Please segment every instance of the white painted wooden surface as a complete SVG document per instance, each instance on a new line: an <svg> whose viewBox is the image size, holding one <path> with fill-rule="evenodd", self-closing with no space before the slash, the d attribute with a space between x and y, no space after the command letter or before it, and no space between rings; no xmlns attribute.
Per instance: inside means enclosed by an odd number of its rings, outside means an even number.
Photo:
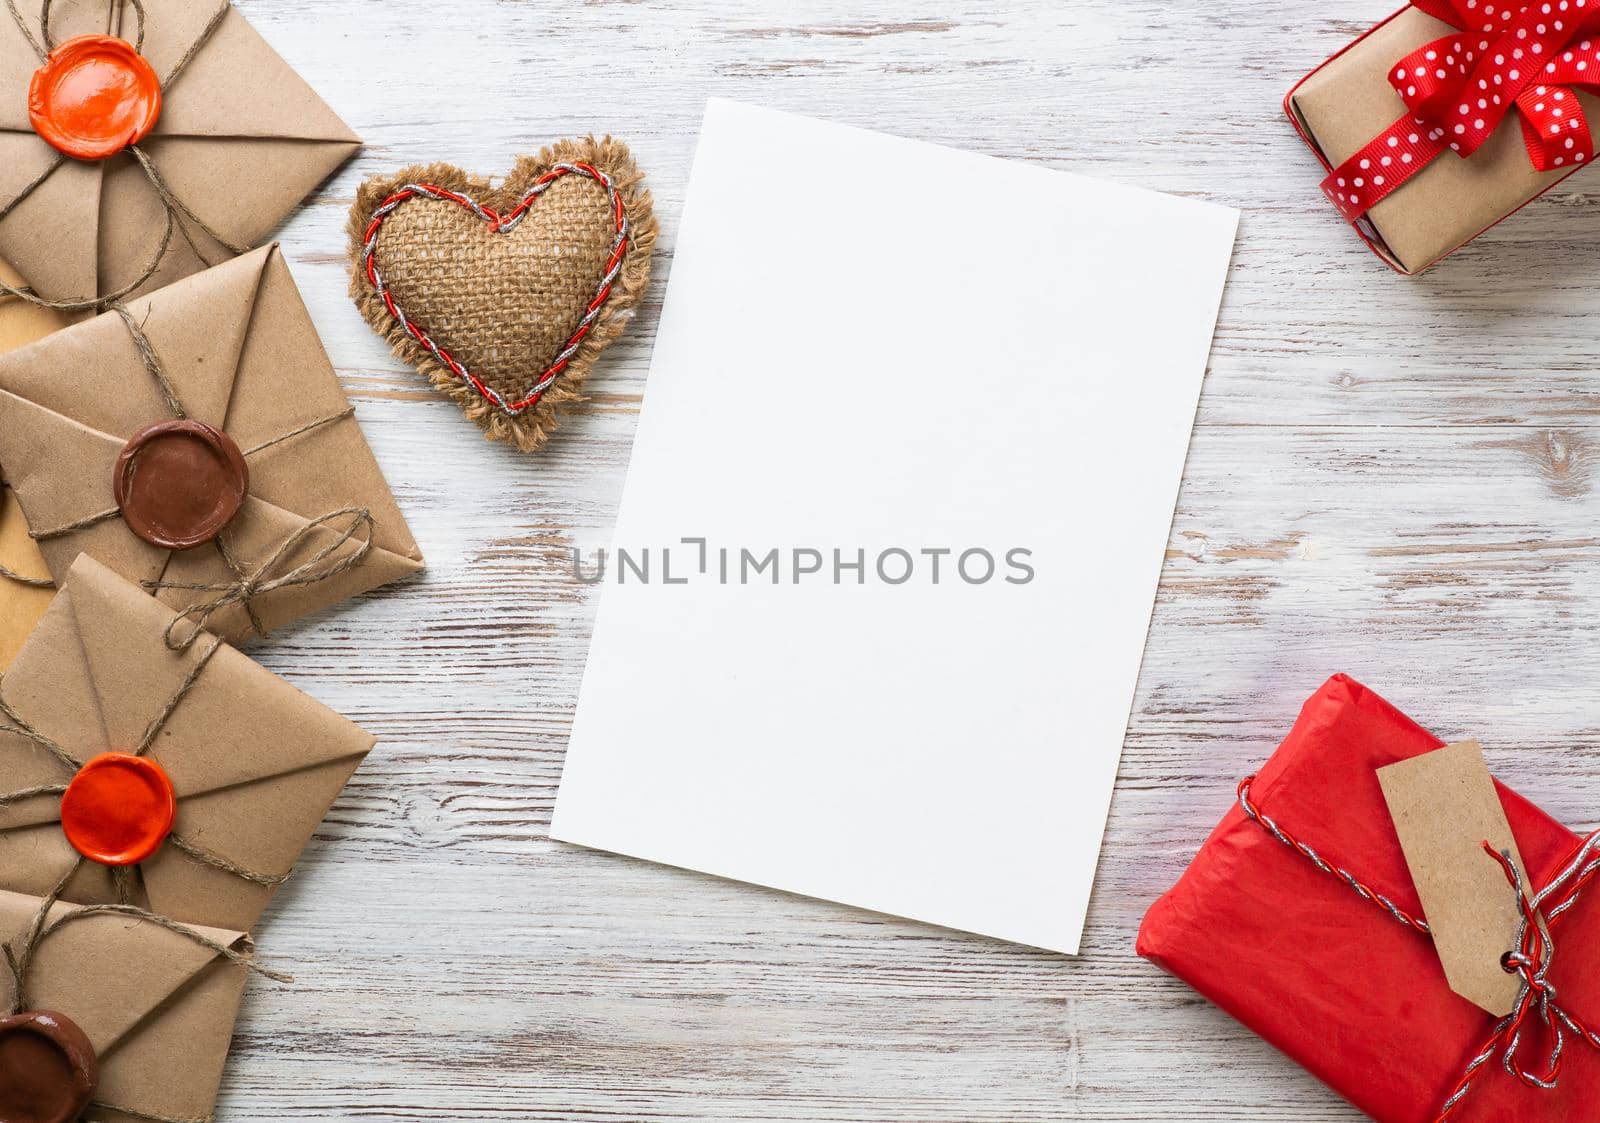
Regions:
<svg viewBox="0 0 1600 1123"><path fill-rule="evenodd" d="M1355 1115L1285 1060L1132 953L1136 926L1321 679L1339 669L1364 678L1440 733L1480 735L1502 774L1576 827L1600 820L1600 580L1599 297L1600 181L1583 174L1423 279L1400 280L1365 252L1317 194L1318 170L1277 110L1293 79L1387 12L1382 0L1207 0L815 0L762 4L546 0L239 0L239 5L370 144L281 234L295 274L431 566L425 578L292 630L258 652L270 667L382 735L382 744L342 799L261 933L261 948L300 982L252 985L219 1118L230 1121L821 1120L1351 1120ZM604 539L623 481L661 289L598 374L594 405L536 458L492 446L382 348L344 296L343 220L360 178L404 163L439 158L493 173L549 139L590 130L626 137L651 175L664 228L659 276L666 277L702 100L712 93L1235 205L1246 211L1135 709L1083 957L1076 961L550 843L545 837L595 605L563 572L567 547ZM862 184L863 205L892 206L893 190L939 190L939 184Z"/></svg>

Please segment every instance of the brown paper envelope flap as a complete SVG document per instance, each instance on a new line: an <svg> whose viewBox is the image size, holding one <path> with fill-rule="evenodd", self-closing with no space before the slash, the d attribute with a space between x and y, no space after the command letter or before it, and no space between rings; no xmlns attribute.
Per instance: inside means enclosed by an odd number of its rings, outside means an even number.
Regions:
<svg viewBox="0 0 1600 1123"><path fill-rule="evenodd" d="M55 758L24 737L0 731L0 795L31 789L38 786L65 784L71 776ZM59 821L60 795L43 794L23 799L0 803L0 833ZM0 863L0 885L12 886L11 870Z"/></svg>
<svg viewBox="0 0 1600 1123"><path fill-rule="evenodd" d="M263 789L296 772L340 761L351 771L374 747L375 737L228 646L215 655L200 689L194 689L168 721L152 752L170 775L182 803L200 793L231 791L236 812L256 800L270 815L278 803ZM320 800L323 812L337 794L337 787Z"/></svg>
<svg viewBox="0 0 1600 1123"><path fill-rule="evenodd" d="M40 64L39 55L9 11L0 13L0 74L8 75L8 81L0 84L0 129L32 134L27 102L28 92L28 78ZM30 21L30 30L37 40L37 9L30 15L24 15L24 19ZM0 192L0 198L9 198L6 194Z"/></svg>
<svg viewBox="0 0 1600 1123"><path fill-rule="evenodd" d="M182 78L169 80L180 59L197 44L219 9L227 5L227 0L142 0L146 15L141 52L150 63L163 83L163 116L168 102L182 84ZM134 42L140 26L137 12L128 0L99 0L117 12L114 33ZM233 11L226 19L239 18ZM204 44L200 53L209 48L209 44Z"/></svg>
<svg viewBox="0 0 1600 1123"><path fill-rule="evenodd" d="M239 362L234 403L228 421L228 431L245 450L348 408L349 404L281 253L275 252L264 271L254 325ZM375 519L375 545L421 565L421 553L355 418L348 418L250 455L252 495L310 520L352 504L367 508ZM302 369L309 375L294 395L279 392L285 367Z"/></svg>
<svg viewBox="0 0 1600 1123"><path fill-rule="evenodd" d="M266 240L290 213L361 148L358 142L277 138L223 137L212 138L154 137L143 146L177 196L221 237L234 246L254 246ZM135 185L141 202L135 209L124 204L120 194L108 198L102 209L102 239L117 239L138 250L129 250L130 263L147 261L159 243L161 228L141 219L145 209L160 203L146 185ZM233 253L204 233L197 225L184 220L189 239L200 247L209 261L220 261Z"/></svg>
<svg viewBox="0 0 1600 1123"><path fill-rule="evenodd" d="M102 165L67 159L0 220L0 254L42 295L51 299L78 300L98 295L98 258ZM53 151L36 136L10 133L0 136L0 162L18 161L23 167L38 167L41 155L53 160ZM7 202L38 175L36 171L2 196Z"/></svg>
<svg viewBox="0 0 1600 1123"><path fill-rule="evenodd" d="M252 600L251 607L269 632L303 616L414 574L421 568L421 562L380 548L374 548L361 564L336 577L262 593ZM230 552L248 573L269 559L285 540L307 528L311 520L253 496L247 497L242 511L225 533ZM234 580L235 576L214 551L195 550L173 554L164 581L211 585ZM213 615L208 626L212 632L241 642L256 635L244 608L234 605ZM284 561L291 570L340 537L349 522L345 520L312 529L296 552ZM209 595L182 589L166 589L159 593L160 600L177 612ZM343 545L329 560L335 561L358 549L359 540Z"/></svg>
<svg viewBox="0 0 1600 1123"><path fill-rule="evenodd" d="M42 176L70 162L65 157L44 143L31 131L0 130L0 157L4 158L0 166L0 206L8 205L26 190L37 190ZM0 28L5 25L0 17Z"/></svg>
<svg viewBox="0 0 1600 1123"><path fill-rule="evenodd" d="M173 417L159 384L145 366L130 330L120 315L110 311L0 358L0 389L102 433L120 445L147 424ZM142 327L188 415L220 428L226 415L241 347L247 334L266 250L261 250L185 279L148 297L130 302L128 311Z"/></svg>
<svg viewBox="0 0 1600 1123"><path fill-rule="evenodd" d="M181 800L177 828L184 839L256 873L278 877L290 872L361 761L358 755L201 795L187 795ZM276 889L253 883L199 862L169 845L140 867L152 908L176 916L201 916L214 923L253 928Z"/></svg>
<svg viewBox="0 0 1600 1123"><path fill-rule="evenodd" d="M20 717L57 744L80 763L113 747L105 717L106 707L91 660L79 635L77 596L69 583L51 604L0 685L0 693ZM44 747L11 734L0 746L0 775L7 790L26 786L31 780L13 784L11 771L26 760L41 761L52 767L52 773L39 782L67 782L73 773Z"/></svg>
<svg viewBox="0 0 1600 1123"><path fill-rule="evenodd" d="M123 442L102 432L95 431L0 389L0 464L10 463L7 471L30 526L41 532L66 526L115 506L111 475ZM38 543L54 578L62 581L79 554L87 551L119 571L141 581L155 579L163 568L166 554L130 533L119 519L113 518L84 529Z"/></svg>
<svg viewBox="0 0 1600 1123"><path fill-rule="evenodd" d="M77 865L77 869L62 894L62 899L79 903L118 901L117 891L108 868L89 862L78 863L79 856L68 843L57 821L30 826L21 826L0 831L0 890L42 897L54 890L64 876Z"/></svg>
<svg viewBox="0 0 1600 1123"><path fill-rule="evenodd" d="M250 331L262 270L272 250L265 247L186 278L130 305L130 310L141 325L188 416L227 430L239 356ZM98 319L109 321L105 329L121 333L132 362L124 376L157 396L123 394L123 411L135 428L172 416L151 375L132 348L131 332L114 312ZM109 339L103 346L103 354L121 355Z"/></svg>
<svg viewBox="0 0 1600 1123"><path fill-rule="evenodd" d="M276 250L267 246L180 281L146 299L151 313L143 325L182 403L191 416L228 431L240 356L250 333L263 269Z"/></svg>
<svg viewBox="0 0 1600 1123"><path fill-rule="evenodd" d="M191 1120L212 1119L232 1039L232 1033L247 980L245 969L220 958L201 971L102 1060L97 1099L143 1113L143 1118L100 1109L94 1113L96 1123L145 1123L151 1117Z"/></svg>
<svg viewBox="0 0 1600 1123"><path fill-rule="evenodd" d="M166 207L140 166L128 159L107 160L102 184L99 223L99 272L103 291L120 291L144 275L160 249L168 218ZM151 276L137 290L142 294L152 293L235 255L196 230L192 223L180 216L175 221L175 231Z"/></svg>
<svg viewBox="0 0 1600 1123"><path fill-rule="evenodd" d="M132 752L137 748L149 726L181 688L209 646L197 643L187 651L173 652L165 645L164 632L172 617L158 602L87 554L76 559L57 598L68 606L103 718L105 742L111 751ZM202 690L216 687L215 666L208 668L199 686L183 700L186 707Z"/></svg>
<svg viewBox="0 0 1600 1123"><path fill-rule="evenodd" d="M179 934L135 918L102 913L67 925L40 942L30 974L28 995L31 1007L57 1010L72 1018L84 1031L99 1054L108 1054L123 1038L219 958L215 953ZM43 901L35 897L0 891L0 930L8 941L24 936ZM245 937L239 932L197 927L196 931L226 947L241 943ZM0 994L10 1000L16 987L8 972L0 972ZM50 911L51 922L77 909L75 905L58 904Z"/></svg>
<svg viewBox="0 0 1600 1123"><path fill-rule="evenodd" d="M113 748L105 717L106 710L77 624L81 609L71 581L45 613L0 685L0 695L26 721L81 762ZM35 785L65 783L71 780L73 772L47 750L21 735L0 733L0 791L18 791ZM0 808L0 831L59 821L59 795L32 799ZM8 872L0 883L13 890L21 887Z"/></svg>
<svg viewBox="0 0 1600 1123"><path fill-rule="evenodd" d="M237 11L230 11L178 78L164 90L161 117L151 137L253 137L331 141L359 146L359 138ZM195 21L203 28L213 8L207 4L193 4L193 0L176 0L178 6L200 8ZM164 18L164 11L151 10L151 27ZM171 62L157 65L163 75L171 70ZM147 51L155 61L155 44L147 41ZM161 50L175 62L180 52ZM171 11L175 0L167 0L160 8Z"/></svg>
<svg viewBox="0 0 1600 1123"><path fill-rule="evenodd" d="M233 787L336 760L359 759L372 748L373 737L231 647L219 648L195 685L169 717L149 752L167 771L181 802L194 794ZM82 556L73 566L58 598L71 614L104 718L106 740L115 750L133 751L149 726L182 687L211 644L205 639L178 653L166 646L165 633L175 613L91 558Z"/></svg>
<svg viewBox="0 0 1600 1123"><path fill-rule="evenodd" d="M20 130L32 135L27 105L29 79L42 62L34 44L43 44L40 23L42 5L34 0L17 0L15 7L22 20L21 27L9 9L0 9L0 72L6 79L0 86L0 128ZM51 30L54 41L59 43L77 35L94 33L105 34L114 30L108 0L54 0L51 9Z"/></svg>

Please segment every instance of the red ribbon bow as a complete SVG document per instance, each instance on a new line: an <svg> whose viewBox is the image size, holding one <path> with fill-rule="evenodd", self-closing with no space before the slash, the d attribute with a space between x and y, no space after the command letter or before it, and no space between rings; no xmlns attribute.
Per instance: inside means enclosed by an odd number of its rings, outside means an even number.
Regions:
<svg viewBox="0 0 1600 1123"><path fill-rule="evenodd" d="M1447 149L1464 158L1478 151L1513 108L1519 117L1531 165L1540 172L1575 168L1594 158L1594 144L1589 125L1575 95L1575 87L1600 87L1600 0L1535 0L1526 4L1499 0L1411 0L1414 7L1458 29L1415 50L1390 68L1389 81L1406 105L1408 112L1337 168L1323 182L1323 191L1352 224Z"/></svg>

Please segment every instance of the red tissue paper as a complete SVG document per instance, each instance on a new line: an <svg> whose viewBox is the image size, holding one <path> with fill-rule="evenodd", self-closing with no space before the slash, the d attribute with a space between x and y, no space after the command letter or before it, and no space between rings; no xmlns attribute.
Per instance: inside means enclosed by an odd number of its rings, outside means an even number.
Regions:
<svg viewBox="0 0 1600 1123"><path fill-rule="evenodd" d="M1250 819L1236 801L1179 880L1147 913L1138 936L1138 953L1182 980L1381 1123L1433 1123L1496 1028L1496 1019L1450 990L1431 938L1402 924ZM1375 693L1347 676L1337 674L1309 699L1289 735L1251 783L1248 796L1260 813L1414 917L1423 915L1376 773L1380 767L1442 747L1441 742ZM1503 1067L1504 1039L1473 1076L1469 1092L1444 1115L1453 1123L1592 1123L1600 1118L1600 1052L1568 1028L1555 1088L1532 1088ZM1559 991L1559 1006L1590 1025L1600 1023L1600 901L1580 898L1558 928L1547 981ZM1576 857L1581 839L1527 800L1496 784L1532 883L1530 892L1546 885ZM1516 1054L1523 1068L1542 1075L1548 1068L1555 1035L1533 1017Z"/></svg>

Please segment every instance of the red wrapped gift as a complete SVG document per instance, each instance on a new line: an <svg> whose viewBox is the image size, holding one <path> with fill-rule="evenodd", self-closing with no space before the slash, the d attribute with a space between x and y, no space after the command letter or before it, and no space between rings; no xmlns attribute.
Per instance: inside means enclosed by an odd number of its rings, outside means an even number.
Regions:
<svg viewBox="0 0 1600 1123"><path fill-rule="evenodd" d="M1139 954L1173 973L1307 1069L1364 1112L1383 1123L1554 1121L1578 1123L1600 1119L1600 1039L1583 1021L1600 1023L1600 971L1592 970L1593 949L1600 944L1600 906L1585 900L1561 907L1600 867L1596 836L1583 840L1503 785L1496 786L1535 890L1556 889L1543 903L1560 955L1535 947L1536 958L1549 959L1550 1004L1524 983L1518 1027L1508 1027L1449 989L1422 912L1376 773L1377 768L1442 747L1442 742L1364 686L1339 674L1309 699L1289 735L1216 828L1178 883L1149 910L1138 936ZM1554 1087L1537 1087L1554 1067ZM1536 945L1542 937L1534 925L1527 938ZM1310 847L1322 865L1293 845Z"/></svg>

